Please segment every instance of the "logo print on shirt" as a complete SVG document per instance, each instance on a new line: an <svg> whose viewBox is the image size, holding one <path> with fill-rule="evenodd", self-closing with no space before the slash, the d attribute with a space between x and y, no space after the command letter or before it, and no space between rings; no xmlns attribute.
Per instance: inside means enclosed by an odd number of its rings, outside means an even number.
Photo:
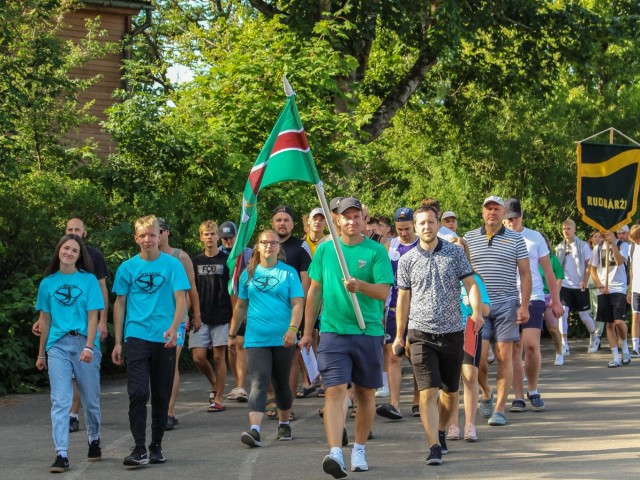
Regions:
<svg viewBox="0 0 640 480"><path fill-rule="evenodd" d="M366 267L367 263L367 261L365 260L358 260L358 269L361 269Z"/></svg>
<svg viewBox="0 0 640 480"><path fill-rule="evenodd" d="M135 282L142 291L148 294L154 294L165 282L165 277L158 273L144 273L139 276L135 281Z"/></svg>
<svg viewBox="0 0 640 480"><path fill-rule="evenodd" d="M263 276L253 278L252 281L253 286L259 291L263 293L267 293L268 292L277 286L280 282L278 278L270 275L261 275Z"/></svg>
<svg viewBox="0 0 640 480"><path fill-rule="evenodd" d="M80 296L83 293L81 289L74 285L69 285L65 284L57 288L53 295L54 299L63 306L67 307L71 307L76 301Z"/></svg>

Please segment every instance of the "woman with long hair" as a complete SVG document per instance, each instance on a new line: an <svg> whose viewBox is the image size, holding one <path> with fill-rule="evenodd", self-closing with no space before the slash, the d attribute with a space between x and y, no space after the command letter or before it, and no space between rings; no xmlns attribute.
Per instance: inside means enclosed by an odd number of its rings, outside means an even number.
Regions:
<svg viewBox="0 0 640 480"><path fill-rule="evenodd" d="M274 387L279 419L277 439L284 441L292 439L289 418L293 397L289 384L289 377L295 350L298 329L302 319L304 304L304 294L297 272L282 261L284 257L277 233L272 230L265 230L259 236L246 269L241 275L238 288L238 298L231 323L228 346L235 349L236 333L246 318L244 345L246 350L248 373L251 378L251 390L249 398L249 416L250 430L242 433L241 442L251 447L261 447L260 428L266 407L268 387L271 380Z"/></svg>
<svg viewBox="0 0 640 480"><path fill-rule="evenodd" d="M98 314L104 307L102 292L97 279L93 274L93 265L81 238L74 234L67 234L59 241L38 291L36 310L42 312L42 319L39 351L36 366L39 370L48 370L51 390L51 410L52 434L57 456L49 471L57 474L68 470L69 424L68 416L73 397L72 377L75 377L82 401L87 428L89 448L87 459L94 462L101 459L100 436L100 367L101 355L99 339L97 332Z"/></svg>

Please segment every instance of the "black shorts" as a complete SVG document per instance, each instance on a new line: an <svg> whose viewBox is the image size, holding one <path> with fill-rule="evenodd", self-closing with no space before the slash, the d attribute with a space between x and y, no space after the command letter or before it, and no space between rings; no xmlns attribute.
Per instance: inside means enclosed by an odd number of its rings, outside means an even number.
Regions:
<svg viewBox="0 0 640 480"><path fill-rule="evenodd" d="M573 288L561 287L560 294L561 305L568 307L570 311L585 311L590 310L590 298L588 289L575 289Z"/></svg>
<svg viewBox="0 0 640 480"><path fill-rule="evenodd" d="M624 320L626 316L626 307L627 309L626 295L622 293L612 293L608 294L602 294L597 296L597 316L596 321L607 323L612 323L616 320Z"/></svg>
<svg viewBox="0 0 640 480"><path fill-rule="evenodd" d="M407 336L415 378L419 390L424 390L430 388L441 388L447 392L458 392L463 359L464 331L445 334L431 334L411 329Z"/></svg>

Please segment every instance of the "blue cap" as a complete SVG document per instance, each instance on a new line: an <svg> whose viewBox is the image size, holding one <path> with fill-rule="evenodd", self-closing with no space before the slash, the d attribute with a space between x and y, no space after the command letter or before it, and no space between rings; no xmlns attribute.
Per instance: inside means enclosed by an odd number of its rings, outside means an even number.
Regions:
<svg viewBox="0 0 640 480"><path fill-rule="evenodd" d="M413 211L410 209L406 207L402 207L397 210L396 211L394 215L394 220L395 222L402 221L413 221Z"/></svg>

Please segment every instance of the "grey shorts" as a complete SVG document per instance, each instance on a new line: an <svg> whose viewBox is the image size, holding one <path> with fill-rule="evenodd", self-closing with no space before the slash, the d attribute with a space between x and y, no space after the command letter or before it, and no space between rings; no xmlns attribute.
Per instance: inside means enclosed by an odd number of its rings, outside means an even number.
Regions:
<svg viewBox="0 0 640 480"><path fill-rule="evenodd" d="M516 300L499 303L492 303L490 314L486 317L482 332L482 339L489 341L493 338L497 342L514 342L520 340L519 324L516 323L517 319L517 311L519 307L519 301Z"/></svg>
<svg viewBox="0 0 640 480"><path fill-rule="evenodd" d="M197 332L191 332L189 336L189 349L198 348L209 348L223 346L227 346L230 324L208 325L203 323Z"/></svg>

